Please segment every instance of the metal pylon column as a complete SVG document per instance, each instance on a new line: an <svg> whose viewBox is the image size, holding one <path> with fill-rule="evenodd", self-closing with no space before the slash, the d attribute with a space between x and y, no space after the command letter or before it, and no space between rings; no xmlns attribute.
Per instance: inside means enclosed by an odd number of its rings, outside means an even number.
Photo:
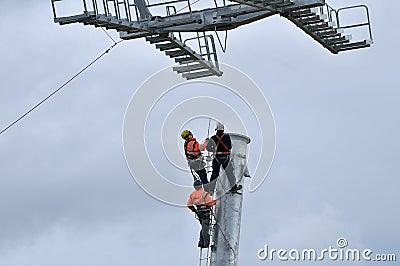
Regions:
<svg viewBox="0 0 400 266"><path fill-rule="evenodd" d="M217 200L214 216L215 220L214 237L214 243L211 252L210 266L237 266L238 264L239 243L241 220L242 203L243 199L243 192L239 193L225 192L225 188L229 186L227 178L223 175L217 178L222 182L217 182L217 194L221 194L221 189L223 193ZM237 184L243 184L243 178L247 168L247 145L250 141L249 137L242 135L229 133L232 142L231 161L234 168L234 172Z"/></svg>

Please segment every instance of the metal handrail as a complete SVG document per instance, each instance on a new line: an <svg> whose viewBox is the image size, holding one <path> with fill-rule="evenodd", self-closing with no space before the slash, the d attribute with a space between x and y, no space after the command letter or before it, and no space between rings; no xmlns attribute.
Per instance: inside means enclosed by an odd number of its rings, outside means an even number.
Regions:
<svg viewBox="0 0 400 266"><path fill-rule="evenodd" d="M131 8L134 8L136 13L136 20L138 20L139 16L136 4L132 3L132 1L126 0L118 1L120 0L101 0L101 4L96 0L86 0L82 0L84 12L86 15L88 12L88 6L90 9L90 1L91 1L93 7L93 11L95 15L99 15L99 10L104 11L104 15L109 16L114 12L116 19L122 19L123 13L126 15L123 19L127 19L130 23L133 21ZM187 7L192 14L192 8L190 0L171 0L169 1L161 2L152 4L148 3L147 6L148 8L168 5L185 2L187 3ZM63 1L61 0L51 0L53 15L54 19L57 18L57 15L55 2ZM99 8L99 3L102 7ZM175 7L175 14L177 13ZM123 7L120 6L123 5Z"/></svg>
<svg viewBox="0 0 400 266"><path fill-rule="evenodd" d="M199 36L186 39L185 40L183 43L186 44L187 41L194 40L198 40L199 44L200 55L203 56L207 55L207 59L214 64L215 67L219 68L218 60L215 45L214 38L211 34L207 35L205 35L205 33L203 33L204 35L203 36ZM207 54L203 54L201 51L200 37L205 39L205 43L207 47ZM208 44L207 38L210 38L211 40L212 48L211 50L213 51L210 51L209 46L209 42ZM214 57L212 58L211 59L211 54Z"/></svg>
<svg viewBox="0 0 400 266"><path fill-rule="evenodd" d="M84 11L87 12L88 11L87 8L86 0L83 0Z"/></svg>
<svg viewBox="0 0 400 266"><path fill-rule="evenodd" d="M323 5L326 7L328 18L328 19L331 23L333 20L332 12L333 13L337 14L336 13L336 10L334 8L327 4Z"/></svg>
<svg viewBox="0 0 400 266"><path fill-rule="evenodd" d="M97 0L92 0L92 3L95 15L98 15L98 13Z"/></svg>
<svg viewBox="0 0 400 266"><path fill-rule="evenodd" d="M190 0L172 0L170 1L162 2L151 4L150 3L146 6L149 8L153 7L162 6L178 3L183 2L187 2L187 7L189 8L189 12L192 13L191 5Z"/></svg>
<svg viewBox="0 0 400 266"><path fill-rule="evenodd" d="M175 15L176 13L177 15L177 11L175 6L166 6L166 10L167 16L170 16L171 14L170 9L172 9ZM182 36L181 32L178 32L179 38L179 39L182 43Z"/></svg>
<svg viewBox="0 0 400 266"><path fill-rule="evenodd" d="M205 32L203 32L204 39L206 51L206 53L208 61L211 61L211 56L209 46L209 42L208 44L207 38L205 34Z"/></svg>
<svg viewBox="0 0 400 266"><path fill-rule="evenodd" d="M160 6L172 4L182 2L188 2L188 0L173 0L171 1L163 2L152 4L147 5L147 7L151 7Z"/></svg>
<svg viewBox="0 0 400 266"><path fill-rule="evenodd" d="M57 17L57 14L56 9L55 2L60 2L63 0L51 0L51 2L53 14L54 19L58 18ZM86 0L82 0L84 11L85 14L89 13L88 12L87 4ZM96 0L93 0L93 2L96 2Z"/></svg>
<svg viewBox="0 0 400 266"><path fill-rule="evenodd" d="M131 17L131 13L129 7L130 5L129 0L125 0L127 1L124 1L124 5L126 14L128 21L132 21Z"/></svg>
<svg viewBox="0 0 400 266"><path fill-rule="evenodd" d="M108 3L107 5L107 0L103 0L103 6L105 14L106 15L108 16L110 12L109 13Z"/></svg>
<svg viewBox="0 0 400 266"><path fill-rule="evenodd" d="M53 11L53 16L55 20L57 17L56 10L54 2L59 0L51 0L52 9Z"/></svg>
<svg viewBox="0 0 400 266"><path fill-rule="evenodd" d="M204 35L205 41L206 39L207 47L207 48L209 60L211 60L211 54L213 57L213 61L216 67L219 68L218 60L217 55L215 44L214 38L213 35L209 34L210 35ZM212 47L212 52L210 52L209 46L208 44L207 37L210 38Z"/></svg>
<svg viewBox="0 0 400 266"><path fill-rule="evenodd" d="M338 26L338 28L346 29L347 28L353 28L357 27L368 26L370 40L373 40L372 35L372 31L370 23L370 19L368 7L365 5L356 5L354 6L344 7L337 10L336 13L336 19ZM350 9L354 9L356 8L363 8L366 10L367 22L363 23L349 25L345 26L341 26L340 23L339 17L339 13L344 10Z"/></svg>

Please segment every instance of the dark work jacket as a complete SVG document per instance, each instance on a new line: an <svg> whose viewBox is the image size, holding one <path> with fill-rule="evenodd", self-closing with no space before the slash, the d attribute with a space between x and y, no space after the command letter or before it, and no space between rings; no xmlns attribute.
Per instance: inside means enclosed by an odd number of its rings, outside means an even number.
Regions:
<svg viewBox="0 0 400 266"><path fill-rule="evenodd" d="M222 141L228 149L228 151L222 144L222 143L217 146L219 147L216 147L217 142L218 144L218 139L215 135L210 138L206 147L207 151L212 152L229 152L232 148L231 140L229 134L217 131L218 138L219 136L220 138L223 133L225 135L222 137Z"/></svg>

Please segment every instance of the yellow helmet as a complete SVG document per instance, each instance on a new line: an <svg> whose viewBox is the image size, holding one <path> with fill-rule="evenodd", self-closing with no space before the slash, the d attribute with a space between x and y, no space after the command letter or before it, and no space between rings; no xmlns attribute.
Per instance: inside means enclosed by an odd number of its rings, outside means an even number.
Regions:
<svg viewBox="0 0 400 266"><path fill-rule="evenodd" d="M193 136L193 135L189 130L185 130L181 133L181 137L186 140L189 136Z"/></svg>

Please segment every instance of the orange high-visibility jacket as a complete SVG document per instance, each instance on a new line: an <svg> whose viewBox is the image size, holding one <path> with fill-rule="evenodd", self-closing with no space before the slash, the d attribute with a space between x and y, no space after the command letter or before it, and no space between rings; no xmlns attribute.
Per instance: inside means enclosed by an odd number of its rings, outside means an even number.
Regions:
<svg viewBox="0 0 400 266"><path fill-rule="evenodd" d="M197 141L196 138L192 138L185 142L184 146L185 154L188 159L193 159L198 157L201 155L200 150L200 145Z"/></svg>
<svg viewBox="0 0 400 266"><path fill-rule="evenodd" d="M216 204L216 201L212 199L209 193L203 190L205 189L201 188L200 189L193 191L190 196L187 202L187 205L189 209L193 210L193 206L195 206L198 208L207 207L211 207Z"/></svg>

